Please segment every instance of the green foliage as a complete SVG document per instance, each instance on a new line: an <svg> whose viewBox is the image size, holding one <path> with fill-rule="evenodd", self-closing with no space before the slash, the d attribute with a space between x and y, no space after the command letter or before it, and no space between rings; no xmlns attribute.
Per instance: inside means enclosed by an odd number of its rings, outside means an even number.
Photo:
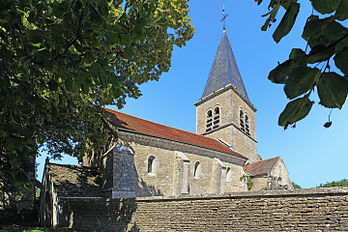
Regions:
<svg viewBox="0 0 348 232"><path fill-rule="evenodd" d="M324 183L326 184L321 184L318 186L319 188L322 187L348 187L348 179L343 179L339 181L335 181Z"/></svg>
<svg viewBox="0 0 348 232"><path fill-rule="evenodd" d="M67 231L69 230L59 229L52 229L36 227L35 228L25 227L6 227L2 229L4 230L2 231L7 232L60 232Z"/></svg>
<svg viewBox="0 0 348 232"><path fill-rule="evenodd" d="M302 189L301 186L293 182L292 183L292 184L295 190L296 189Z"/></svg>
<svg viewBox="0 0 348 232"><path fill-rule="evenodd" d="M304 27L302 37L307 43L305 51L295 48L291 51L288 60L280 64L270 72L268 78L273 82L279 84L285 84L284 90L287 97L291 100L297 98L288 103L284 110L279 117L278 124L286 129L290 125L295 125L296 122L306 117L310 110L313 103L309 98L316 88L320 100L319 104L329 108L337 108L341 109L346 99L348 91L348 29L343 25L348 17L348 0L312 0L311 3L315 13L309 16ZM273 34L273 38L277 43L290 32L296 20L297 15L300 9L300 3L296 0L271 0L269 4L269 13L262 16L269 16L260 30L266 30L270 25L276 21L276 17L280 8L284 8L285 13ZM341 73L331 71L332 60ZM264 0L254 0L259 4Z"/></svg>
<svg viewBox="0 0 348 232"><path fill-rule="evenodd" d="M249 191L250 191L254 183L253 179L250 177L248 177L247 182L247 187Z"/></svg>
<svg viewBox="0 0 348 232"><path fill-rule="evenodd" d="M245 181L247 183L247 187L249 191L250 191L254 183L253 179L249 176L242 175L244 176L240 177L240 181Z"/></svg>
<svg viewBox="0 0 348 232"><path fill-rule="evenodd" d="M287 104L285 109L280 115L278 121L279 126L284 126L286 129L288 125L291 124L295 123L296 121L300 120L306 116L310 110L313 104L314 103L309 100L309 95L307 95L302 98L298 98L292 101Z"/></svg>
<svg viewBox="0 0 348 232"><path fill-rule="evenodd" d="M14 185L28 191L33 188L28 182L27 172L32 161L41 146L45 145L53 158L58 158L64 153L79 157L92 149L97 150L104 146L111 133L101 106L112 104L122 108L127 97L137 98L141 95L138 86L149 80L157 80L162 73L168 71L171 63L171 54L175 45L181 47L192 37L194 29L191 25L188 15L187 0L138 0L134 1L126 0L113 1L109 0L22 0L18 1L2 0L0 4L0 152L0 182Z"/></svg>

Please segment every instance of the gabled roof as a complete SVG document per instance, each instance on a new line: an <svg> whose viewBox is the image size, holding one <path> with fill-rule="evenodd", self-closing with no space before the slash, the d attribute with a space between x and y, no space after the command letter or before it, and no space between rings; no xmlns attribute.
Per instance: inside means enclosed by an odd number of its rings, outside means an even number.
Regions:
<svg viewBox="0 0 348 232"><path fill-rule="evenodd" d="M202 95L202 99L206 97L212 93L230 84L234 87L237 92L247 101L250 103L245 87L238 68L232 49L225 30L224 29L216 54L204 91Z"/></svg>
<svg viewBox="0 0 348 232"><path fill-rule="evenodd" d="M231 150L227 146L215 139L207 137L190 132L159 124L146 120L123 113L113 110L107 108L103 108L110 113L109 118L109 122L118 128L122 128L139 133L153 136L160 137L185 143L202 147L227 153L237 156L244 159L248 159L242 155Z"/></svg>
<svg viewBox="0 0 348 232"><path fill-rule="evenodd" d="M245 171L250 174L254 176L267 174L267 173L271 172L273 168L280 158L280 156L279 156L265 160L262 160L257 162L249 163L245 166Z"/></svg>
<svg viewBox="0 0 348 232"><path fill-rule="evenodd" d="M57 192L59 197L93 197L104 196L101 192L101 173L97 170L92 168L79 166L75 165L66 165L50 163L46 163L46 167L52 181Z"/></svg>

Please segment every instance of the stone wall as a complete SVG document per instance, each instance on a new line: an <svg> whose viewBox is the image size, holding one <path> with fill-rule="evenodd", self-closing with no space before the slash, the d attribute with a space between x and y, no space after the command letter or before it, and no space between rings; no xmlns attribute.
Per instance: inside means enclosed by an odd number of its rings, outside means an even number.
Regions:
<svg viewBox="0 0 348 232"><path fill-rule="evenodd" d="M147 197L150 196L167 196L213 194L228 193L240 191L247 191L246 185L239 178L244 174L243 165L246 160L229 154L187 144L181 144L176 141L172 141L140 134L119 131L119 139L131 152L133 157L131 161L124 162L123 166L121 160L118 156L123 156L114 150L115 161L113 162L114 190L119 192L114 194L115 198L119 196L132 196L130 195L124 195L118 190L127 189L125 178L126 179L131 177L130 171L135 179L134 183L128 186L128 189L135 189L135 196ZM148 170L150 157L154 158L151 173ZM227 171L228 169L230 180L226 181ZM196 164L199 164L199 168L195 170ZM133 165L134 167L128 166Z"/></svg>
<svg viewBox="0 0 348 232"><path fill-rule="evenodd" d="M348 187L340 188L306 189L302 190L236 193L228 196L212 197L191 197L169 198L159 197L145 198L104 200L106 199L60 199L61 211L60 226L69 226L82 231L204 231L348 231Z"/></svg>

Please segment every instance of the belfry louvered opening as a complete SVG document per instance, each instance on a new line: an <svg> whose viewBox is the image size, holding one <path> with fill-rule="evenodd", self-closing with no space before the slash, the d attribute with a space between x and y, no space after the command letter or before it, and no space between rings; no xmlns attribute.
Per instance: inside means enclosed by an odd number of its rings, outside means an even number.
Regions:
<svg viewBox="0 0 348 232"><path fill-rule="evenodd" d="M208 132L219 127L220 125L220 120L221 116L220 114L221 112L220 107L216 106L213 110L209 109L206 115L206 132Z"/></svg>

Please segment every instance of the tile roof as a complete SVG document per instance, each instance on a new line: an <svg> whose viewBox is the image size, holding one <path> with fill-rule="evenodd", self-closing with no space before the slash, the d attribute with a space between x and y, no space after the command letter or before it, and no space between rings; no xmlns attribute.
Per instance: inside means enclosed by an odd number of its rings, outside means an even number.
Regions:
<svg viewBox="0 0 348 232"><path fill-rule="evenodd" d="M207 82L203 93L202 98L206 97L212 93L230 84L234 87L237 92L248 102L250 103L245 87L238 68L231 46L227 36L226 31L224 31L221 38L212 67L211 68Z"/></svg>
<svg viewBox="0 0 348 232"><path fill-rule="evenodd" d="M101 181L102 183L101 174L99 171L92 168L79 166L75 165L66 165L50 163L47 163L48 172L54 185L59 197L91 197L104 196L101 193Z"/></svg>
<svg viewBox="0 0 348 232"><path fill-rule="evenodd" d="M249 163L245 166L245 171L250 174L255 176L257 175L261 175L269 173L280 158L280 156L279 156L265 160L262 160L257 162Z"/></svg>
<svg viewBox="0 0 348 232"><path fill-rule="evenodd" d="M246 159L246 157L240 154L233 151L226 146L222 143L215 139L207 137L190 132L159 124L146 120L123 113L113 110L107 108L103 108L108 112L112 114L109 115L109 121L115 126L133 131L140 133L154 136L161 137L186 143L219 151L231 154Z"/></svg>

